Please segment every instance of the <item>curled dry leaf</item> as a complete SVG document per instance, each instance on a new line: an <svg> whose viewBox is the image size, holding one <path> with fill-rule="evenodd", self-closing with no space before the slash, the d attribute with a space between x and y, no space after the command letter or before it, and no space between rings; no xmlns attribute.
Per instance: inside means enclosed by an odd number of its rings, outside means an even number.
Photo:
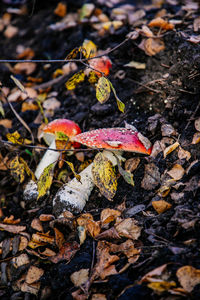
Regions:
<svg viewBox="0 0 200 300"><path fill-rule="evenodd" d="M144 177L141 183L141 187L145 189L146 190L151 190L155 188L160 182L160 173L158 168L154 163L150 163L150 164L145 165L145 172Z"/></svg>
<svg viewBox="0 0 200 300"><path fill-rule="evenodd" d="M76 241L72 241L74 242L68 242L64 243L60 249L58 254L55 256L49 258L53 263L57 263L64 260L70 261L72 258L76 253L79 250L80 246Z"/></svg>
<svg viewBox="0 0 200 300"><path fill-rule="evenodd" d="M166 274L167 270L167 264L163 264L165 265L162 265L154 269L143 276L140 282L140 283L145 282L153 282L155 279L155 282L157 278L162 278L160 277L164 274Z"/></svg>
<svg viewBox="0 0 200 300"><path fill-rule="evenodd" d="M176 275L177 276L179 281L181 285L187 292L191 292L196 285L199 284L200 284L200 269L197 269L191 266L187 265L182 267L177 270Z"/></svg>
<svg viewBox="0 0 200 300"><path fill-rule="evenodd" d="M200 142L200 132L197 132L193 135L192 144L196 144Z"/></svg>
<svg viewBox="0 0 200 300"><path fill-rule="evenodd" d="M159 200L157 201L152 201L152 205L154 209L155 209L158 214L160 214L164 212L172 207L172 205L164 200Z"/></svg>
<svg viewBox="0 0 200 300"><path fill-rule="evenodd" d="M126 219L125 219L119 223L115 225L115 228L118 234L122 237L126 237L130 239L137 240L141 233L141 228L137 225L137 221L132 218L128 218Z"/></svg>
<svg viewBox="0 0 200 300"><path fill-rule="evenodd" d="M175 164L171 170L166 173L168 174L175 180L180 180L183 176L185 172L184 168L179 164Z"/></svg>
<svg viewBox="0 0 200 300"><path fill-rule="evenodd" d="M18 268L24 265L28 265L30 262L28 255L25 253L24 253L20 254L20 255L13 258L12 259L12 263L15 268Z"/></svg>
<svg viewBox="0 0 200 300"><path fill-rule="evenodd" d="M167 155L168 155L176 149L180 144L177 142L175 142L175 143L171 145L166 148L165 149L163 152L164 157L165 159Z"/></svg>
<svg viewBox="0 0 200 300"><path fill-rule="evenodd" d="M160 17L154 19L147 25L150 27L158 27L165 30L172 30L174 29L174 25L170 23L169 23Z"/></svg>
<svg viewBox="0 0 200 300"><path fill-rule="evenodd" d="M38 218L34 218L31 223L31 227L36 230L40 232L44 231L43 230L43 228L39 219Z"/></svg>
<svg viewBox="0 0 200 300"><path fill-rule="evenodd" d="M165 45L163 41L161 39L157 39L150 38L146 39L143 39L141 43L139 44L139 48L141 48L148 56L152 56L155 55L161 51L163 51L165 49Z"/></svg>
<svg viewBox="0 0 200 300"><path fill-rule="evenodd" d="M26 73L24 74L29 75L32 74L36 69L36 65L37 67L36 63L30 62L26 62L24 63L17 63L14 67L14 69L15 73L19 74Z"/></svg>
<svg viewBox="0 0 200 300"><path fill-rule="evenodd" d="M118 217L122 214L121 213L120 211L108 208L106 209L104 209L101 213L100 219L101 221L101 227L105 227L106 226L110 223L114 221Z"/></svg>
<svg viewBox="0 0 200 300"><path fill-rule="evenodd" d="M185 150L180 146L179 145L178 153L178 157L180 160L185 159L188 161L189 159L190 161L191 156L190 152L186 150Z"/></svg>
<svg viewBox="0 0 200 300"><path fill-rule="evenodd" d="M30 268L29 268L27 273L26 276L25 280L27 284L31 284L37 282L44 273L44 270L35 266L30 266Z"/></svg>
<svg viewBox="0 0 200 300"><path fill-rule="evenodd" d="M0 229L3 230L4 230L11 233L17 234L21 232L26 230L26 226L12 225L11 225L0 223Z"/></svg>
<svg viewBox="0 0 200 300"><path fill-rule="evenodd" d="M70 278L73 284L77 287L81 286L83 284L88 280L89 276L89 269L80 269L80 270L71 274Z"/></svg>

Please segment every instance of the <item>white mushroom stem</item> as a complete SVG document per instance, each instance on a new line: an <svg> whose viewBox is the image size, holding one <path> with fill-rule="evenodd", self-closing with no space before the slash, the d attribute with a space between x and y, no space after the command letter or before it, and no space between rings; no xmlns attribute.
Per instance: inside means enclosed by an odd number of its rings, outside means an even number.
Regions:
<svg viewBox="0 0 200 300"><path fill-rule="evenodd" d="M81 176L81 182L80 182L75 178L61 187L56 194L53 200L53 208L54 212L57 216L62 217L65 210L69 210L73 212L80 213L83 209L94 187L94 185L92 173L92 169L93 163L91 163L88 167L83 170L79 175ZM121 159L119 154L113 154L112 152L104 150L103 152L104 156L105 156L112 162L113 166L117 166L117 160L115 155L116 155Z"/></svg>
<svg viewBox="0 0 200 300"><path fill-rule="evenodd" d="M36 179L39 179L41 175L46 167L53 163L56 165L58 159L60 155L60 152L58 151L49 150L51 149L56 149L56 145L55 140L54 138L50 145L48 150L46 151L41 160L36 169L35 174Z"/></svg>

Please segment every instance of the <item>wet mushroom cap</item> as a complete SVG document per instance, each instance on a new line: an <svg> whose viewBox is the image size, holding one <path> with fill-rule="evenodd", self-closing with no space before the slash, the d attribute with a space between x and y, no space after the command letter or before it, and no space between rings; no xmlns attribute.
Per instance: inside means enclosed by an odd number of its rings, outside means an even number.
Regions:
<svg viewBox="0 0 200 300"><path fill-rule="evenodd" d="M48 124L48 125L44 127L43 132L44 130L44 134L48 134L55 135L56 132L61 132L68 136L70 140L76 135L81 133L81 130L79 126L74 121L66 119L56 119ZM76 148L80 147L80 144L78 143L74 143L73 141L73 146Z"/></svg>
<svg viewBox="0 0 200 300"><path fill-rule="evenodd" d="M98 148L114 150L113 149L140 153L147 154L151 155L151 145L149 141L138 132L130 129L122 128L102 128L104 129L99 129L79 134L72 139L75 141L82 144L92 148Z"/></svg>

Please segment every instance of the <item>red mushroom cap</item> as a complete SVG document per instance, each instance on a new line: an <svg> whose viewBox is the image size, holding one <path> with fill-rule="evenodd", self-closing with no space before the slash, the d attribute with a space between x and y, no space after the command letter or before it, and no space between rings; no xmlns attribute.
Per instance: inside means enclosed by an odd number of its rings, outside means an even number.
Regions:
<svg viewBox="0 0 200 300"><path fill-rule="evenodd" d="M108 149L113 150L113 149L126 151L135 152L146 154L151 154L151 143L144 137L138 132L130 129L122 128L102 128L104 129L99 129L79 134L73 138L73 141L83 144L89 147L96 148Z"/></svg>
<svg viewBox="0 0 200 300"><path fill-rule="evenodd" d="M57 132L61 132L68 136L70 140L76 135L81 133L81 130L79 126L73 121L66 119L57 119L47 124L49 125L45 126L43 130L44 132L45 133L54 135ZM80 144L75 142L75 143L73 142L74 149L80 147Z"/></svg>
<svg viewBox="0 0 200 300"><path fill-rule="evenodd" d="M94 71L97 75L97 76L101 77L102 75L100 72L102 72L103 72L105 76L108 76L110 71L110 69L112 66L111 60L106 56L102 56L102 57L91 59L89 63L90 66L95 69L95 70ZM96 70L97 70L101 71L99 72L95 71Z"/></svg>

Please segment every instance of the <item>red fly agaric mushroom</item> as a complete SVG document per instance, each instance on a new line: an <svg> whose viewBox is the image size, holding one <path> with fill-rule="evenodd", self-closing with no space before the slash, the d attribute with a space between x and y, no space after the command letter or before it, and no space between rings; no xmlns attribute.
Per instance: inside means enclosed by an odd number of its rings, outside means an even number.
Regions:
<svg viewBox="0 0 200 300"><path fill-rule="evenodd" d="M97 76L101 77L103 72L105 76L108 76L110 71L110 69L112 66L111 60L106 56L101 56L103 57L98 57L90 60L89 63L90 67L96 70L93 71L97 74ZM98 72L99 71L101 72Z"/></svg>
<svg viewBox="0 0 200 300"><path fill-rule="evenodd" d="M74 122L70 120L66 119L56 119L48 124L48 125L44 127L43 132L43 137L46 142L49 146L50 149L47 150L41 160L36 169L35 174L36 179L39 179L41 175L46 167L53 163L55 165L59 157L60 153L59 151L54 151L53 149L57 150L56 149L56 133L60 132L61 133L65 134L69 139L70 144L75 148L79 148L80 144L76 142L71 142L71 138L75 136L77 134L81 133L81 130L78 125ZM24 193L24 199L28 201L36 199L38 195L37 188L37 184L33 181L31 180L27 185L25 188Z"/></svg>
<svg viewBox="0 0 200 300"><path fill-rule="evenodd" d="M74 136L73 141L80 143L93 148L113 150L117 150L128 151L146 154L151 154L151 145L150 141L137 131L135 130L123 128L105 128L103 129L99 129L87 132ZM91 164L80 173L81 179L81 183L75 178L68 183L61 187L55 196L53 201L53 205L54 211L56 215L60 215L64 210L70 210L74 212L81 212L85 205L94 186L92 174L92 164ZM115 151L115 155L110 151L103 150L103 154L112 162L113 166L117 165L116 155L120 158L118 154Z"/></svg>

